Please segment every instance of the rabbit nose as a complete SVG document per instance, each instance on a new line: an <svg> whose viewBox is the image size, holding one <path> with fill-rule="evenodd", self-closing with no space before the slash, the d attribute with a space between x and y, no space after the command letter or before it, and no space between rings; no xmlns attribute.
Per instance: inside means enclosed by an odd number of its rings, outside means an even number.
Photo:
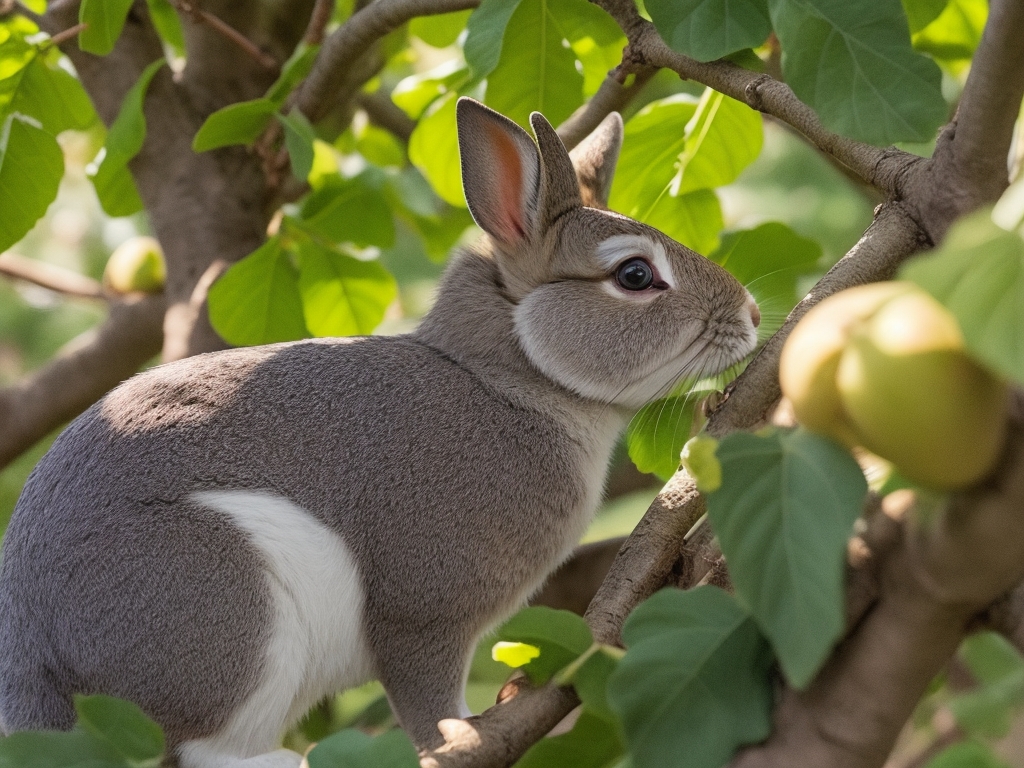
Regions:
<svg viewBox="0 0 1024 768"><path fill-rule="evenodd" d="M761 318L760 311L753 297L748 294L747 307L750 315L752 323L755 328L759 326Z"/></svg>

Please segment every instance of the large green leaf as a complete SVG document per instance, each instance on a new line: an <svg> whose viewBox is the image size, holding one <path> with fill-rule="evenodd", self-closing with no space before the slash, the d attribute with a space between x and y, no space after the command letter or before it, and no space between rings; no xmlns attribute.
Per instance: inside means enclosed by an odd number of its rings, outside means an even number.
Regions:
<svg viewBox="0 0 1024 768"><path fill-rule="evenodd" d="M910 32L915 33L923 29L938 17L946 6L949 0L902 0L902 4L908 20Z"/></svg>
<svg viewBox="0 0 1024 768"><path fill-rule="evenodd" d="M106 55L112 50L117 39L120 35L133 0L83 0L79 8L79 21L89 25L78 36L80 49L98 55Z"/></svg>
<svg viewBox="0 0 1024 768"><path fill-rule="evenodd" d="M497 630L496 639L500 642L522 643L535 647L540 653L522 667L531 679L537 684L545 682L556 672L576 659L593 645L593 638L587 625L581 617L568 611L551 609L539 605L521 610Z"/></svg>
<svg viewBox="0 0 1024 768"><path fill-rule="evenodd" d="M629 456L639 470L646 473L654 473L665 481L678 469L680 462L680 452L690 436L694 410L699 400L708 393L703 391L697 393L660 399L648 404L635 415L628 426L626 439Z"/></svg>
<svg viewBox="0 0 1024 768"><path fill-rule="evenodd" d="M231 267L214 283L209 292L209 316L214 329L229 343L239 346L257 345L309 337L303 318L303 308L296 271L282 249L280 237L273 237L258 249Z"/></svg>
<svg viewBox="0 0 1024 768"><path fill-rule="evenodd" d="M143 209L143 204L127 169L127 163L141 150L146 134L146 123L143 107L146 92L153 77L164 64L164 59L149 64L124 98L117 117L108 131L103 151L103 158L92 177L93 184L105 212L111 216L126 216Z"/></svg>
<svg viewBox="0 0 1024 768"><path fill-rule="evenodd" d="M612 768L622 759L623 747L615 723L584 708L571 731L556 736L544 738L535 743L516 764L513 768Z"/></svg>
<svg viewBox="0 0 1024 768"><path fill-rule="evenodd" d="M311 241L299 243L299 287L306 327L316 336L345 336L371 333L380 323L386 310L397 294L395 281L391 274L376 261L363 261L348 255L321 246Z"/></svg>
<svg viewBox="0 0 1024 768"><path fill-rule="evenodd" d="M266 97L254 100L233 104L218 110L209 116L194 137L192 145L194 151L203 152L230 145L251 143L259 137L270 123L278 109L278 104Z"/></svg>
<svg viewBox="0 0 1024 768"><path fill-rule="evenodd" d="M44 214L56 195L64 170L63 152L52 135L15 115L10 115L0 130L0 238L0 253L20 240Z"/></svg>
<svg viewBox="0 0 1024 768"><path fill-rule="evenodd" d="M852 138L879 145L900 141L926 141L932 139L938 126L947 119L948 109L940 88L941 74L935 63L911 48L907 19L898 0L876 0L870 3L851 3L846 0L769 0L772 22L783 48L783 70L787 81L799 97L809 104L829 128Z"/></svg>
<svg viewBox="0 0 1024 768"><path fill-rule="evenodd" d="M844 567L847 541L853 524L861 512L867 488L863 474L854 459L836 443L803 430L788 432L776 431L762 437L741 432L722 439L717 452L723 472L721 488L707 496L708 515L725 556L737 594L749 606L760 628L772 643L788 681L799 689L808 684L844 630Z"/></svg>
<svg viewBox="0 0 1024 768"><path fill-rule="evenodd" d="M414 130L409 141L409 159L428 180L439 197L454 206L466 207L462 185L460 160L456 126L456 104L458 95L450 91L431 105Z"/></svg>
<svg viewBox="0 0 1024 768"><path fill-rule="evenodd" d="M373 738L359 731L347 729L322 739L307 757L310 768L419 768L419 759L415 748L402 730L392 730Z"/></svg>
<svg viewBox="0 0 1024 768"><path fill-rule="evenodd" d="M473 75L474 80L479 80L488 76L498 64L502 52L506 29L521 0L483 0L473 12L467 22L467 36L463 45L465 59Z"/></svg>
<svg viewBox="0 0 1024 768"><path fill-rule="evenodd" d="M996 633L986 632L967 637L958 653L979 685L956 695L949 701L949 707L961 727L968 733L991 738L1004 737L1010 729L1016 715L1024 704L1024 660L1016 649L1004 638Z"/></svg>
<svg viewBox="0 0 1024 768"><path fill-rule="evenodd" d="M645 6L661 36L675 50L702 61L712 61L742 49L757 47L765 41L772 29L766 0L646 0Z"/></svg>
<svg viewBox="0 0 1024 768"><path fill-rule="evenodd" d="M135 768L157 768L164 752L165 742L161 728L146 716L139 707L132 703L104 695L76 696L75 705L81 725L90 733L110 746Z"/></svg>
<svg viewBox="0 0 1024 768"><path fill-rule="evenodd" d="M405 78L398 83L391 94L392 101L412 119L418 120L432 103L442 95L456 91L466 84L470 76L468 68L457 60L451 60L428 71Z"/></svg>
<svg viewBox="0 0 1024 768"><path fill-rule="evenodd" d="M55 135L69 129L84 130L94 123L97 117L91 101L78 79L59 67L48 65L44 57L39 56L25 68L20 88L11 103L10 109L36 118L45 130Z"/></svg>
<svg viewBox="0 0 1024 768"><path fill-rule="evenodd" d="M937 250L913 259L901 271L901 276L915 282L930 293L957 317L968 349L990 368L1024 385L1024 281L1024 241L1018 232L1008 232L993 223L988 211L980 211L957 222Z"/></svg>
<svg viewBox="0 0 1024 768"><path fill-rule="evenodd" d="M432 46L440 48L446 47L455 43L458 37L466 27L471 11L466 10L443 14L416 17L409 24L410 33Z"/></svg>
<svg viewBox="0 0 1024 768"><path fill-rule="evenodd" d="M745 106L709 91L699 103L684 94L649 104L626 124L624 142L610 201L611 208L657 228L695 251L707 253L718 246L718 234L723 225L720 203L710 188L733 180L742 168L756 157L761 145L760 118Z"/></svg>
<svg viewBox="0 0 1024 768"><path fill-rule="evenodd" d="M609 700L620 718L633 768L660 768L681 764L684 755L687 768L721 768L739 746L759 741L769 734L772 691L770 680L771 654L751 617L731 596L716 587L704 586L687 592L671 589L661 591L642 604L631 614L622 631L628 651L609 681Z"/></svg>
<svg viewBox="0 0 1024 768"><path fill-rule="evenodd" d="M308 197L301 208L301 221L297 222L302 229L312 232L334 243L350 243L360 247L371 246L387 248L392 246L395 238L394 223L390 207L382 193L366 184L360 176L349 180L332 180Z"/></svg>
<svg viewBox="0 0 1024 768"><path fill-rule="evenodd" d="M723 266L752 293L762 309L766 328L772 329L778 325L799 299L797 288L798 279L802 276L814 272L823 251L817 242L801 236L783 223L769 222L752 229L723 234L721 246L708 257Z"/></svg>
<svg viewBox="0 0 1024 768"><path fill-rule="evenodd" d="M693 118L686 125L684 146L676 161L676 173L670 191L674 197L693 191L717 187L732 183L744 168L756 159L762 149L763 133L761 115L745 105L709 88L704 91Z"/></svg>
<svg viewBox="0 0 1024 768"><path fill-rule="evenodd" d="M557 125L583 103L583 76L576 68L576 56L572 49L562 43L568 39L567 23L577 5L587 6L586 0L520 0L508 24L499 62L489 75L485 100L488 105L522 125L527 127L531 111L540 111L552 124Z"/></svg>

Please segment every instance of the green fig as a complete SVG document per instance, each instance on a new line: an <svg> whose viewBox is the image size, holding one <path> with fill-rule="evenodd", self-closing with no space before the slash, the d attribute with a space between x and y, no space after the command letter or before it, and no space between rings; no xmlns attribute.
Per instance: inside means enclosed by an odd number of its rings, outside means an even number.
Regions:
<svg viewBox="0 0 1024 768"><path fill-rule="evenodd" d="M113 292L123 294L135 292L158 293L163 290L166 274L163 253L158 241L151 237L139 236L128 239L116 248L109 258L104 271L104 284Z"/></svg>

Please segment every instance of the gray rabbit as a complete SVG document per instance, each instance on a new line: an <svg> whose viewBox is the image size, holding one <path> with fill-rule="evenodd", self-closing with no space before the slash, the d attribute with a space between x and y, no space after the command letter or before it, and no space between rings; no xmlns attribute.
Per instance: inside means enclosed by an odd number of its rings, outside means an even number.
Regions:
<svg viewBox="0 0 1024 768"><path fill-rule="evenodd" d="M455 256L440 285L437 303L414 334L392 337L321 339L207 354L151 369L118 387L67 427L30 476L7 531L0 566L0 730L66 729L74 725L72 694L100 692L132 700L160 723L182 768L295 768L301 757L278 747L281 732L324 696L378 677L401 724L421 748L441 743L438 720L465 716L464 687L470 653L481 634L520 607L578 542L599 503L610 453L631 413L684 376L714 373L742 359L755 347L758 310L748 292L717 265L641 223L603 209L622 137L622 119L612 114L570 157L546 119L531 116L536 142L512 121L467 98L456 110L464 186L471 213L487 237Z"/></svg>

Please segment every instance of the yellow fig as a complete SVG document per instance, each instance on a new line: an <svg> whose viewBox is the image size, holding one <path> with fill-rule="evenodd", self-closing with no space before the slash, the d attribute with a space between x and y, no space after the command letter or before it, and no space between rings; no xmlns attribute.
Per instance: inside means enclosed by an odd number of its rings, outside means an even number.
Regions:
<svg viewBox="0 0 1024 768"><path fill-rule="evenodd" d="M849 427L835 382L840 357L855 327L866 320L886 302L896 296L914 289L909 283L889 282L867 285L848 289L826 299L811 309L792 331L784 347L780 361L780 383L783 393L792 403L796 419L809 429L832 437L850 447L858 442Z"/></svg>
<svg viewBox="0 0 1024 768"><path fill-rule="evenodd" d="M893 298L854 331L836 369L836 386L847 422L862 446L895 464L906 478L944 490L964 486L982 479L993 466L1006 434L1007 385L965 355L962 335L953 316L925 292L915 291Z"/></svg>
<svg viewBox="0 0 1024 768"><path fill-rule="evenodd" d="M163 253L158 241L151 237L139 236L128 239L115 249L108 260L104 273L104 284L112 291L123 294L134 292L159 293L163 288L166 274Z"/></svg>

